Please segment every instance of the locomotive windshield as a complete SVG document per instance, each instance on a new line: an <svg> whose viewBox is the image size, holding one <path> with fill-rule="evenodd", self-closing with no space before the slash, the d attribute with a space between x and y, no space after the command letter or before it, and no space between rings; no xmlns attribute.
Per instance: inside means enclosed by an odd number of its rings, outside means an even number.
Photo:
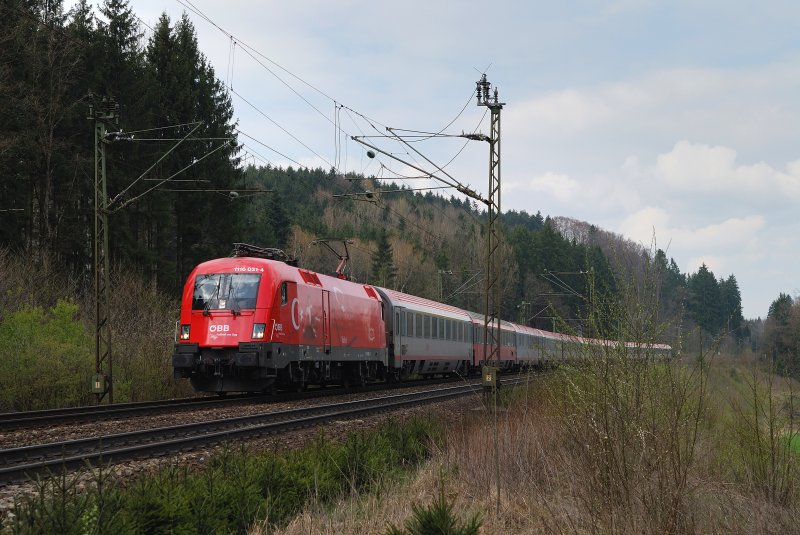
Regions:
<svg viewBox="0 0 800 535"><path fill-rule="evenodd" d="M255 308L258 289L261 276L257 274L239 274L223 273L221 274L206 274L198 275L195 280L192 305L193 310L231 309L231 310Z"/></svg>

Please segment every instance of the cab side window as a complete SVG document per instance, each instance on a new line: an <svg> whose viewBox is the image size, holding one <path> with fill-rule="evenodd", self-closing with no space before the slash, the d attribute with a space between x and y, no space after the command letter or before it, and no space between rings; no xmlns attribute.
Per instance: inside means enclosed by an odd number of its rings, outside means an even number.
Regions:
<svg viewBox="0 0 800 535"><path fill-rule="evenodd" d="M280 289L281 293L281 304L283 305L287 304L288 300L288 293L287 282L283 282L281 285Z"/></svg>

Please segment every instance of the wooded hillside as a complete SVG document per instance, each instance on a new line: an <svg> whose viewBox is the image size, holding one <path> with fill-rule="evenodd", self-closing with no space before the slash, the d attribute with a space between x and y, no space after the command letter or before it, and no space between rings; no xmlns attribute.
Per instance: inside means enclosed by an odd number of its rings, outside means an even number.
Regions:
<svg viewBox="0 0 800 535"><path fill-rule="evenodd" d="M113 200L110 237L112 264L136 271L167 294L177 296L187 273L200 261L229 254L233 242L251 242L262 246L287 248L308 268L331 272L339 261L327 248L313 242L321 238L351 239L349 273L354 280L374 283L481 311L484 271L483 214L474 203L458 198L404 191L407 185L378 183L372 177L344 176L322 169L242 166L230 96L199 48L194 28L187 16L173 22L163 15L146 41L130 6L123 0L106 0L97 8L102 17L96 17L86 0L64 14L63 1L4 2L0 8L0 224L0 245L39 262L49 259L87 286L91 284L94 205L94 130L88 116L88 93L114 97L119 104L121 135L108 143L108 197ZM658 248L639 245L587 223L560 217L545 217L532 206L529 211L504 213L504 318L546 328L613 337L614 323L588 325L587 320L597 303L612 303L630 289L643 295L654 288L659 322L667 322L666 339L699 327L708 335L728 334L733 343L743 345L750 333L741 315L741 300L735 276L718 277L704 266L695 274L681 273L675 261ZM200 127L164 158L164 154L196 126ZM233 195L229 192L254 190L265 193ZM174 179L153 190L155 184L174 175Z"/></svg>

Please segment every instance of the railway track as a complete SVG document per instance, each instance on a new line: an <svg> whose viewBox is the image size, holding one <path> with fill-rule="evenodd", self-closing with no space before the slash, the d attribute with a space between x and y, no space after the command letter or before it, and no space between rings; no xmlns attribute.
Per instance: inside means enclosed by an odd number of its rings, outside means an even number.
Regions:
<svg viewBox="0 0 800 535"><path fill-rule="evenodd" d="M273 403L288 402L327 396L377 391L396 388L406 388L429 384L448 383L463 380L459 379L444 379L437 381L412 381L390 385L382 384L369 384L352 391L339 387L319 388L296 393L288 392L271 395L246 394L222 397L201 397L177 399L162 401L141 402L20 412L0 413L0 433L31 428L64 425L76 423L155 415L171 412L228 406L243 403Z"/></svg>
<svg viewBox="0 0 800 535"><path fill-rule="evenodd" d="M229 441L276 434L337 420L346 419L451 399L480 392L479 384L463 384L456 386L439 387L433 390L399 394L356 401L322 404L303 408L144 430L0 450L0 486L28 480L40 475L79 468L186 451ZM503 381L504 385L512 386L525 379Z"/></svg>

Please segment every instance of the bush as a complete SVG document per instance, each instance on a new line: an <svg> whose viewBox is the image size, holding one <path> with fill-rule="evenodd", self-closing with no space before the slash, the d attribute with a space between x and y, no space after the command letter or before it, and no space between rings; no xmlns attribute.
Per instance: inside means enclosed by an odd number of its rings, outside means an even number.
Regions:
<svg viewBox="0 0 800 535"><path fill-rule="evenodd" d="M477 535L481 526L480 515L476 514L470 519L466 525L461 525L454 513L454 505L446 500L443 476L440 480L440 491L435 501L429 506L412 505L412 516L405 523L405 530L401 530L393 525L389 526L386 535Z"/></svg>
<svg viewBox="0 0 800 535"><path fill-rule="evenodd" d="M94 370L93 339L83 323L77 318L78 306L72 301L61 299L49 311L40 307L27 305L5 316L0 324L0 345L6 355L0 361L0 407L4 410L28 410L59 406L79 405L91 401L89 388L90 378Z"/></svg>
<svg viewBox="0 0 800 535"><path fill-rule="evenodd" d="M763 379L755 369L746 384L746 394L732 399L732 413L729 424L731 440L725 444L724 460L727 468L738 482L743 483L770 502L780 506L794 506L800 496L800 484L797 479L800 474L800 436L798 432L800 425L796 412L797 399L791 381L785 381L789 388L788 395L783 399L774 375L768 372Z"/></svg>
<svg viewBox="0 0 800 535"><path fill-rule="evenodd" d="M0 384L0 410L26 410L59 407L92 403L95 399L90 390L90 380L94 370L94 300L90 278L70 278L58 272L53 261L44 255L32 266L33 255L26 253L14 254L0 247ZM174 381L170 358L174 337L175 321L178 317L178 296L165 295L133 273L117 269L112 271L111 312L114 402L150 400L187 396L193 393L188 381Z"/></svg>
<svg viewBox="0 0 800 535"><path fill-rule="evenodd" d="M141 401L187 396L193 393L187 380L174 380L171 358L174 343L175 323L179 316L179 304L176 296L168 296L157 290L154 285L149 285L140 277L128 272L113 273L112 284L113 292L111 301L112 349L114 360L114 402Z"/></svg>

